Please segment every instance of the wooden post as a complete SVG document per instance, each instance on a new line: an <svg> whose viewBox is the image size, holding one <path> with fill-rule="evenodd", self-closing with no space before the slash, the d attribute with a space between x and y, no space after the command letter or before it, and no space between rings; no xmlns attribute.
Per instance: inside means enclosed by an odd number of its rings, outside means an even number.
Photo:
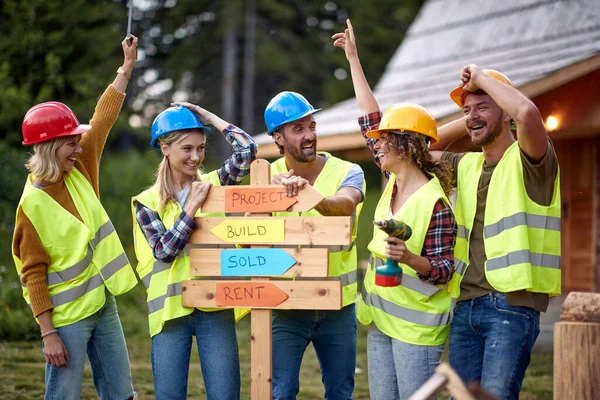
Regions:
<svg viewBox="0 0 600 400"><path fill-rule="evenodd" d="M272 400L272 312L270 309L253 309L251 313L251 400ZM253 162L250 174L250 186L266 185L270 184L270 164L265 160L257 160ZM257 277L253 277L252 280L269 280L269 278Z"/></svg>
<svg viewBox="0 0 600 400"><path fill-rule="evenodd" d="M589 400L600 399L600 293L583 293L573 292L568 295L563 304L561 315L561 322L556 323L554 327L554 400L568 399Z"/></svg>

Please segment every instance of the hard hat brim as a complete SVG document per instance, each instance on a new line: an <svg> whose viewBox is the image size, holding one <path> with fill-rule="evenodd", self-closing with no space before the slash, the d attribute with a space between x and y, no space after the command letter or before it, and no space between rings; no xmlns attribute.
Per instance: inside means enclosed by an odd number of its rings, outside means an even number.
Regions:
<svg viewBox="0 0 600 400"><path fill-rule="evenodd" d="M284 125L288 123L296 121L301 119L307 116L315 113L322 110L323 109L320 108L316 109L310 110L300 116L289 119L283 122L277 126L268 131L268 135L272 135L274 131L280 128Z"/></svg>
<svg viewBox="0 0 600 400"><path fill-rule="evenodd" d="M151 147L157 150L160 150L160 147L158 143L158 139L163 136L164 136L173 131L168 131L155 138L151 139L150 144ZM212 130L212 128L208 126L203 125L202 127L184 128L179 129L177 130L190 129L197 129L201 130L204 134L210 133Z"/></svg>
<svg viewBox="0 0 600 400"><path fill-rule="evenodd" d="M367 137L371 139L380 139L382 133L389 132L393 132L396 130L390 129L375 129L377 130L368 131L366 134ZM435 144L439 142L439 139L437 139L429 135L425 135L421 133L415 132L414 133L425 136L430 139L431 143Z"/></svg>
<svg viewBox="0 0 600 400"><path fill-rule="evenodd" d="M63 137L82 134L86 132L92 128L92 126L88 124L80 124L78 127L71 131L63 133L59 135L53 137L47 138L43 138L39 140L35 141L23 141L22 144L26 146L33 145L53 140L60 137Z"/></svg>
<svg viewBox="0 0 600 400"><path fill-rule="evenodd" d="M450 92L450 98L462 109L464 105L463 102L462 98L465 91L460 85Z"/></svg>

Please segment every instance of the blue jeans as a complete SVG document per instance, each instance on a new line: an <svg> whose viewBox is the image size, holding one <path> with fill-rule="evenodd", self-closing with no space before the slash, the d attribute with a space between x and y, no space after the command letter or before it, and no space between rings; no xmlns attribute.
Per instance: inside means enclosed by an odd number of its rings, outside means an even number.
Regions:
<svg viewBox="0 0 600 400"><path fill-rule="evenodd" d="M539 333L539 313L529 308L508 305L505 294L491 293L481 297L458 303L455 308L449 336L449 358L451 367L456 371L464 382L479 381L482 387L497 399L518 399L526 369L530 361L531 350Z"/></svg>
<svg viewBox="0 0 600 400"><path fill-rule="evenodd" d="M118 314L115 297L107 293L105 304L101 309L92 315L75 323L57 328L58 333L66 348L69 356L67 367L56 367L51 364L47 363L45 373L46 388L45 399L75 400L81 397L85 358L87 353L90 362L94 384L100 399L128 399L134 395L127 348Z"/></svg>
<svg viewBox="0 0 600 400"><path fill-rule="evenodd" d="M151 354L154 379L155 399L180 399L185 400L187 396L188 376L192 343L192 337L195 336L199 355L201 368L208 400L236 400L240 398L240 374L238 344L235 328L234 314L232 309L212 312L205 312L196 310L191 314L165 322L162 331L151 338L152 346Z"/></svg>
<svg viewBox="0 0 600 400"><path fill-rule="evenodd" d="M324 386L324 398L334 400L345 400L352 399L352 393L354 389L354 376L356 364L356 353L357 329L354 303L339 310L333 311L293 310L273 310L272 329L273 377L272 385L273 389L273 400L288 399L295 399L299 391L299 372L303 355L309 343L313 343L322 373L322 379Z"/></svg>
<svg viewBox="0 0 600 400"><path fill-rule="evenodd" d="M406 343L390 337L380 331L376 326L372 325L369 329L367 343L370 400L406 400L415 392L433 375L443 353L444 345L432 346L423 346Z"/></svg>

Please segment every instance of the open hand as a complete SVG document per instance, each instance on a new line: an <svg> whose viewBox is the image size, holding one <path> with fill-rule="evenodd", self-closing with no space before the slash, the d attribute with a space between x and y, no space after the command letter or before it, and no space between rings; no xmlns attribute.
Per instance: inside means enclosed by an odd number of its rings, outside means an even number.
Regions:
<svg viewBox="0 0 600 400"><path fill-rule="evenodd" d="M347 19L347 28L342 32L337 33L332 36L332 39L335 39L333 45L344 49L347 59L350 60L350 59L358 56L357 51L355 38L352 25L349 19Z"/></svg>
<svg viewBox="0 0 600 400"><path fill-rule="evenodd" d="M204 125L212 124L212 119L214 114L199 106L188 102L172 102L170 106L175 106L179 105L187 108L193 112L197 115L201 123Z"/></svg>

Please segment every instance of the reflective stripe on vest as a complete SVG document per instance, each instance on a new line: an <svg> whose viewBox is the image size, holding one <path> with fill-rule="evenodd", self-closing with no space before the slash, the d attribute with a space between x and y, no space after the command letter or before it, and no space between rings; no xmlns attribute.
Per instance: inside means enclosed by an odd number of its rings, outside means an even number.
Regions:
<svg viewBox="0 0 600 400"><path fill-rule="evenodd" d="M541 215L529 214L522 212L503 218L495 223L484 227L484 237L487 239L498 235L504 231L520 226L524 225L530 228L534 228L558 231L560 232L560 218Z"/></svg>
<svg viewBox="0 0 600 400"><path fill-rule="evenodd" d="M102 286L103 282L102 278L98 273L90 279L81 285L56 294L51 297L51 300L54 306L57 307L68 303L76 300L82 297L86 294Z"/></svg>
<svg viewBox="0 0 600 400"><path fill-rule="evenodd" d="M486 269L489 271L497 270L510 267L516 265L526 263L543 268L560 269L561 257L546 254L534 253L527 250L520 250L503 255L503 256L487 260Z"/></svg>
<svg viewBox="0 0 600 400"><path fill-rule="evenodd" d="M470 230L466 228L466 227L462 225L458 225L458 228L457 237L463 239L467 239L468 241L470 234Z"/></svg>
<svg viewBox="0 0 600 400"><path fill-rule="evenodd" d="M397 318L417 324L435 327L443 326L450 323L450 312L446 312L439 314L431 314L400 306L373 293L367 293L364 289L361 291L362 299L367 306L372 306L381 310L388 314Z"/></svg>

